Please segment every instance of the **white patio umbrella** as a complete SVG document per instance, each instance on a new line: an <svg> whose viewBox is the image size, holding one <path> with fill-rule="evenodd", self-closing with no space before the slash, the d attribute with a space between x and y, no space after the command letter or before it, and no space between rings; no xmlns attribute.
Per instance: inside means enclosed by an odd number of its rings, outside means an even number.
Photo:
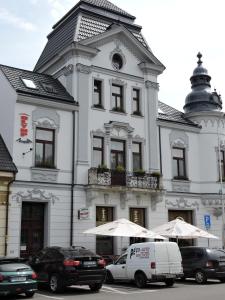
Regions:
<svg viewBox="0 0 225 300"><path fill-rule="evenodd" d="M162 236L128 220L124 218L120 219L116 220L84 231L83 233L88 234L103 235L110 236L131 237L138 237L156 239L161 239L163 240L166 239Z"/></svg>
<svg viewBox="0 0 225 300"><path fill-rule="evenodd" d="M152 229L154 232L169 238L184 239L207 238L208 239L219 239L218 237L212 234L193 225L186 222L180 218L179 217L175 219L162 225Z"/></svg>

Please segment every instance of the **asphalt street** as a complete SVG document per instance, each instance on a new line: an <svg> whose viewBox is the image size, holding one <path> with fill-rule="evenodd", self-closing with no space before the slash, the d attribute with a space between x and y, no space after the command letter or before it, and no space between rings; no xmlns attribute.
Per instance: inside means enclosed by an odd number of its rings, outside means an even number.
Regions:
<svg viewBox="0 0 225 300"><path fill-rule="evenodd" d="M171 289L165 286L166 285L160 283L154 284L149 284L145 289L139 289L133 284L115 284L107 285L105 284L99 293L92 293L87 286L79 287L70 287L60 294L53 294L49 292L46 289L38 291L33 298L33 300L73 300L77 299L82 300L105 300L107 296L107 300L127 300L148 300L185 300L222 300L225 296L225 284L214 281L210 281L205 285L198 285L192 280L186 280L188 281L176 283ZM1 300L7 299L21 300L26 299L25 296L20 295L15 297L2 297Z"/></svg>

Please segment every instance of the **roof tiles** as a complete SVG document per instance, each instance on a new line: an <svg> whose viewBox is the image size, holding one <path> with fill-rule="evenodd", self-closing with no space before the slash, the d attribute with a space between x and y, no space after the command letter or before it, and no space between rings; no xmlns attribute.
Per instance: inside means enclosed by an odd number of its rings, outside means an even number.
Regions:
<svg viewBox="0 0 225 300"><path fill-rule="evenodd" d="M1 135L0 136L0 171L9 172L17 172L17 169L7 148Z"/></svg>

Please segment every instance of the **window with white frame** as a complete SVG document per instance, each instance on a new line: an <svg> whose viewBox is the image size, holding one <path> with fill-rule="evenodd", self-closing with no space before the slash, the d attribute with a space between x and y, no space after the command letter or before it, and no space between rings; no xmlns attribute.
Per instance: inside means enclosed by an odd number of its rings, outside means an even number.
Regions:
<svg viewBox="0 0 225 300"><path fill-rule="evenodd" d="M176 179L187 179L186 173L186 169L185 152L185 148L175 147L173 147L172 150L173 169L173 178Z"/></svg>
<svg viewBox="0 0 225 300"><path fill-rule="evenodd" d="M133 165L133 171L137 171L142 169L142 150L141 143L139 142L133 142L132 145L132 149Z"/></svg>
<svg viewBox="0 0 225 300"><path fill-rule="evenodd" d="M103 94L102 85L102 81L97 79L94 79L93 96L93 106L99 108L103 108L103 98L102 100Z"/></svg>
<svg viewBox="0 0 225 300"><path fill-rule="evenodd" d="M112 84L112 109L113 111L124 112L124 106L123 91L123 87L122 85Z"/></svg>
<svg viewBox="0 0 225 300"><path fill-rule="evenodd" d="M47 168L55 168L54 162L55 148L55 130L51 129L39 128L37 126L36 130L35 145L35 165L36 167Z"/></svg>
<svg viewBox="0 0 225 300"><path fill-rule="evenodd" d="M93 167L98 167L103 165L104 163L104 141L103 137L94 136L93 139Z"/></svg>
<svg viewBox="0 0 225 300"><path fill-rule="evenodd" d="M220 180L222 178L223 181L225 178L225 150L221 150L220 152L219 165L219 178ZM222 177L220 178L220 175Z"/></svg>
<svg viewBox="0 0 225 300"><path fill-rule="evenodd" d="M140 90L136 88L133 88L132 91L132 103L133 115L141 115L141 110L140 95Z"/></svg>

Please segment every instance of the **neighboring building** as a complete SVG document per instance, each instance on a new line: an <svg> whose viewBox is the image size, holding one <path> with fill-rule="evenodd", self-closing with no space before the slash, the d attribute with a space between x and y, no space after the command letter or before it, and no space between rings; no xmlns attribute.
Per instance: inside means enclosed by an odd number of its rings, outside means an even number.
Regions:
<svg viewBox="0 0 225 300"><path fill-rule="evenodd" d="M17 173L17 169L7 148L1 135L0 136L0 256L4 256L6 253L6 248L8 232L7 219L8 221L8 210L9 208L8 201L10 190L10 186L12 182L13 182L15 178L15 174Z"/></svg>
<svg viewBox="0 0 225 300"><path fill-rule="evenodd" d="M84 230L118 218L124 217L148 228L153 228L179 215L189 222L204 228L204 217L210 215L211 224L210 232L222 236L221 207L222 197L219 193L223 184L220 180L219 170L225 171L224 155L225 151L224 121L220 96L210 90L210 77L202 66L201 57L191 79L193 91L188 95L184 107L185 113L180 112L158 100L158 76L166 69L153 53L142 35L140 26L134 24L135 17L122 10L106 0L81 0L57 23L48 37L48 41L35 67L35 72L30 72L1 66L0 83L9 107L0 113L0 125L12 124L4 128L4 137L18 167L19 171L15 182L11 199L9 240L8 251L10 255L30 253L36 249L27 248L26 235L36 231L36 236L40 237L38 247L45 245L82 245L95 250L100 254L116 254L129 243L140 239L117 238L83 235ZM55 163L53 165L52 155L50 168L43 164L45 160L41 150L47 142L56 145ZM29 223L29 206L34 208L34 212L40 211L39 216L45 214L44 221L37 220L37 224L42 224L40 229L34 221ZM49 81L59 87L63 96L60 100L47 84L48 94L39 93ZM27 144L21 143L19 135L24 119L27 131L26 138L33 143ZM78 110L73 99L77 100L80 105L74 121L71 112ZM48 133L55 129L55 139L48 140ZM211 246L221 246L221 239L210 242ZM199 239L196 244L207 245L208 241ZM30 80L39 88L31 86L24 89ZM8 120L4 119L8 115Z"/></svg>
<svg viewBox="0 0 225 300"><path fill-rule="evenodd" d="M26 256L48 244L55 244L62 245L69 244L70 239L72 222L71 210L73 195L73 161L75 153L73 143L75 135L76 116L78 108L77 104L64 88L59 81L47 75L0 65L1 104L0 117L0 126L4 138L9 150L18 169L16 180L12 183L9 207L7 254L13 256L21 255Z"/></svg>

